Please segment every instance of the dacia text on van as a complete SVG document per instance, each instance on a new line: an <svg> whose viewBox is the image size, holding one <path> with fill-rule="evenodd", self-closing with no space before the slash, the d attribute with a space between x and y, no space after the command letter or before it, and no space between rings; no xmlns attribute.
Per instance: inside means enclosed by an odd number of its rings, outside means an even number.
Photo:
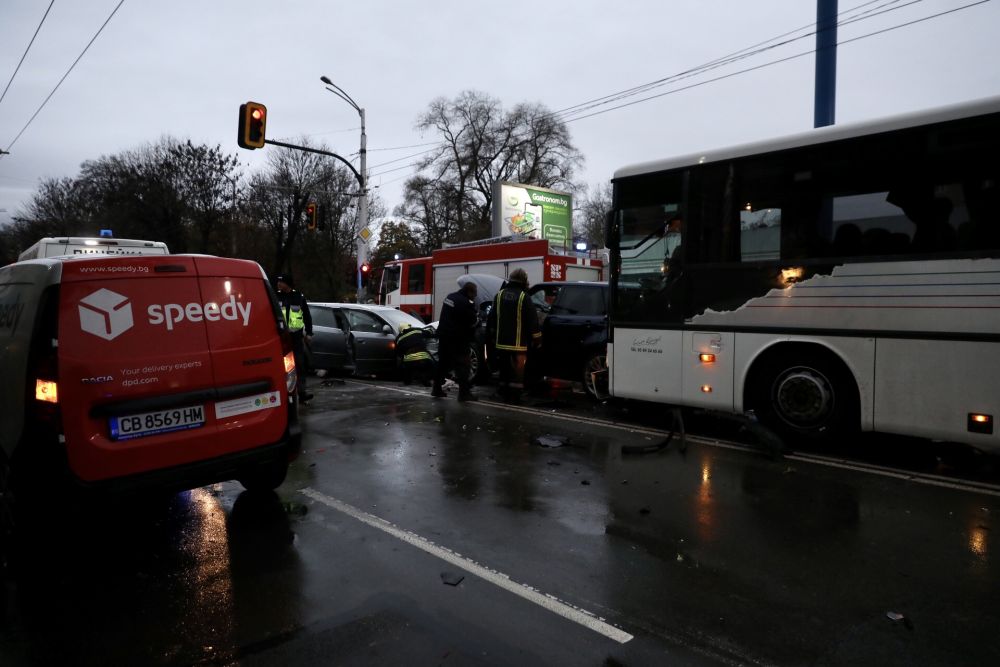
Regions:
<svg viewBox="0 0 1000 667"><path fill-rule="evenodd" d="M0 431L0 493L15 495L19 484L71 481L75 487L119 489L185 489L236 478L248 489L277 487L284 479L288 464L298 453L300 434L294 401L296 375L289 337L261 267L254 262L205 256L153 255L128 257L88 256L27 260L0 268L0 399L5 409Z"/></svg>

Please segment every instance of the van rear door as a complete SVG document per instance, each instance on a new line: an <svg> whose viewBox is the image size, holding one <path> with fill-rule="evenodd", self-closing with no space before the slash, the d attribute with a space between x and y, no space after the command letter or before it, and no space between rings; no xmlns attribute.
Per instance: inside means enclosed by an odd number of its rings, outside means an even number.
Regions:
<svg viewBox="0 0 1000 667"><path fill-rule="evenodd" d="M59 314L59 401L70 468L80 480L96 481L160 470L219 457L279 441L289 422L281 345L271 304L260 268L254 262L185 256L71 259L64 261Z"/></svg>

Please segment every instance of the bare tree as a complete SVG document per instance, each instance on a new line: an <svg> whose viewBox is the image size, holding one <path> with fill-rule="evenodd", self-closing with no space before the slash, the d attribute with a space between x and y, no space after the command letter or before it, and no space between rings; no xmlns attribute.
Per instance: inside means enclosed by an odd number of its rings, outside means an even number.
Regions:
<svg viewBox="0 0 1000 667"><path fill-rule="evenodd" d="M406 184L403 203L395 213L421 229L429 247L437 247L444 241L459 241L485 237L489 234L493 183L497 181L516 181L541 187L570 188L575 170L582 162L582 156L572 144L566 126L539 104L521 104L506 113L498 100L480 92L465 91L452 100L436 98L417 122L417 129L438 134L442 145L419 164L421 174L410 179Z"/></svg>
<svg viewBox="0 0 1000 667"><path fill-rule="evenodd" d="M575 222L578 236L587 242L591 248L605 248L605 216L612 206L612 186L610 182L606 182L588 190L581 202Z"/></svg>
<svg viewBox="0 0 1000 667"><path fill-rule="evenodd" d="M232 222L234 210L238 201L238 183L241 177L238 160L235 155L223 153L219 144L213 148L203 145L195 145L188 141L183 143L168 141L166 145L166 159L170 166L168 171L173 176L175 189L185 204L185 223L190 229L194 237L192 247L201 253L224 252L229 244L225 243L227 222ZM211 243L214 235L216 243Z"/></svg>
<svg viewBox="0 0 1000 667"><path fill-rule="evenodd" d="M277 148L269 155L266 169L250 178L250 192L247 198L247 210L271 239L272 257L267 263L273 275L281 273L294 275L299 287L312 298L343 299L352 289L356 260L355 244L360 225L357 213L360 191L355 175L335 158L286 148ZM305 209L311 203L318 205L318 224L315 230L308 230ZM370 216L375 219L384 213L384 207L378 198L370 196L369 207ZM305 137L297 142L302 146L313 147ZM328 150L321 144L318 149Z"/></svg>

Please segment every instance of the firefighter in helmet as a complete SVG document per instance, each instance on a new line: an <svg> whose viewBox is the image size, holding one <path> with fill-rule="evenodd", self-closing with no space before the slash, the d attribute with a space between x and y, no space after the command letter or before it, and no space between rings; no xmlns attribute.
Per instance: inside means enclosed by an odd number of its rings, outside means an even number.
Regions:
<svg viewBox="0 0 1000 667"><path fill-rule="evenodd" d="M497 294L487 322L487 330L494 343L499 373L499 398L508 402L518 402L524 389L525 373L529 348L539 346L542 336L535 309L528 294L528 280L526 272L520 268L512 271L505 286Z"/></svg>
<svg viewBox="0 0 1000 667"><path fill-rule="evenodd" d="M414 380L425 386L430 386L434 371L433 360L427 348L424 329L413 327L410 323L402 323L399 328L399 333L396 338L396 353L400 366L403 384L409 386Z"/></svg>

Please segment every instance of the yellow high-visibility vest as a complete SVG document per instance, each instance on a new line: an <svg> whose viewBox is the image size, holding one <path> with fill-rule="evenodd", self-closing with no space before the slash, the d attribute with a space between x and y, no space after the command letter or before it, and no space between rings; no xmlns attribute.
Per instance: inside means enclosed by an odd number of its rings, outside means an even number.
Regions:
<svg viewBox="0 0 1000 667"><path fill-rule="evenodd" d="M290 305L283 310L289 331L294 332L303 330L305 326L304 318L301 306L297 305Z"/></svg>

